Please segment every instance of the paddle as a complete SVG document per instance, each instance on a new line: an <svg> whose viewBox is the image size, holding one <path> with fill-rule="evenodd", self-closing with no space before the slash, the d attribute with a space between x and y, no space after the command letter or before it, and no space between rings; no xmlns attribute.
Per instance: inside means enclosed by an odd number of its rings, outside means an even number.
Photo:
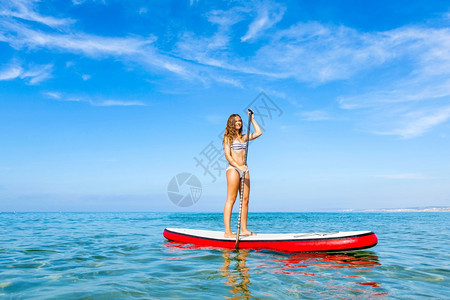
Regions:
<svg viewBox="0 0 450 300"><path fill-rule="evenodd" d="M240 200L237 231L236 236L236 240L235 249L238 250L239 244L240 227L241 221L242 205L243 201L244 187L246 171L245 173L244 171L241 179ZM246 148L245 159L244 164L247 165L247 158L248 154L249 142L250 126L253 113L252 109L248 109L249 113L250 113L248 121L247 134Z"/></svg>

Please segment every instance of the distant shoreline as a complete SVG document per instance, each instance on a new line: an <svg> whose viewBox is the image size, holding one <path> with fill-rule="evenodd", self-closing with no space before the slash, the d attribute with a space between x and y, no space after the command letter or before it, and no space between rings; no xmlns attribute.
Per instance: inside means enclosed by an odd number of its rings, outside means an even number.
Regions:
<svg viewBox="0 0 450 300"><path fill-rule="evenodd" d="M450 207L429 207L425 208L403 208L375 209L355 210L351 209L345 210L340 211L343 212L450 212Z"/></svg>

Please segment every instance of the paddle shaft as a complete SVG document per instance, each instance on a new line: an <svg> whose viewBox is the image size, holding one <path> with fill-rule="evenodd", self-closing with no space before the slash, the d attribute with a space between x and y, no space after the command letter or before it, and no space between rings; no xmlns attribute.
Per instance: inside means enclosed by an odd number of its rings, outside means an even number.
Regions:
<svg viewBox="0 0 450 300"><path fill-rule="evenodd" d="M240 203L239 208L238 223L237 227L236 240L235 249L238 250L239 244L240 229L243 199L245 180L246 172L243 172L241 180L240 195ZM247 165L247 158L248 156L249 142L250 126L253 113L249 108L250 113L248 122L247 133L246 149L245 158L244 164Z"/></svg>

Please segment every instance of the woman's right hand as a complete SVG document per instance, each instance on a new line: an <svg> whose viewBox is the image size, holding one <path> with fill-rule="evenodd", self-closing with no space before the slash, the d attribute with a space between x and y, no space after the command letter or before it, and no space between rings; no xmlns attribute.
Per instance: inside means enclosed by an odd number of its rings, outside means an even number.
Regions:
<svg viewBox="0 0 450 300"><path fill-rule="evenodd" d="M243 172L247 172L248 170L248 166L244 165L240 166L239 165L239 169Z"/></svg>

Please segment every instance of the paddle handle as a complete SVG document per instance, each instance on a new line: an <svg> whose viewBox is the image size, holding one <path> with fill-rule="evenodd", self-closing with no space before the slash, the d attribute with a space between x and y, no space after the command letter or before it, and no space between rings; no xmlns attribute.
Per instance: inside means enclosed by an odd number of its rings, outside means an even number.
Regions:
<svg viewBox="0 0 450 300"><path fill-rule="evenodd" d="M238 250L239 246L240 227L241 221L242 208L243 200L243 194L244 190L245 178L246 172L243 172L243 176L241 179L241 185L240 202L239 209L238 224L237 228L236 237L235 249Z"/></svg>

